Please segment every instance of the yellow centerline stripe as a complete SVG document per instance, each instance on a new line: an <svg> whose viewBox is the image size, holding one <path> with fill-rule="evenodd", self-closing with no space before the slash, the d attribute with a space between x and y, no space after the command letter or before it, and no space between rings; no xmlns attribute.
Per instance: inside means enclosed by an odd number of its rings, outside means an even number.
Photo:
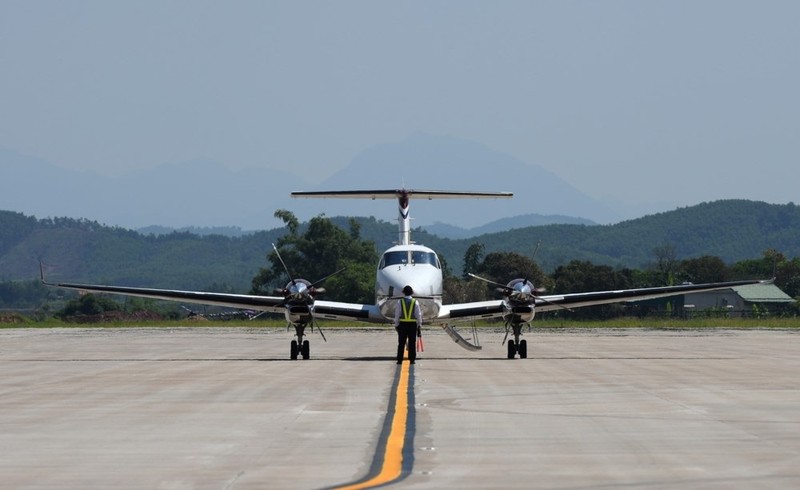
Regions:
<svg viewBox="0 0 800 490"><path fill-rule="evenodd" d="M403 466L403 451L405 442L409 410L408 401L408 386L410 374L410 363L405 362L401 365L400 376L398 381L390 432L387 439L380 472L368 480L335 488L339 490L353 490L371 488L389 483L401 477Z"/></svg>

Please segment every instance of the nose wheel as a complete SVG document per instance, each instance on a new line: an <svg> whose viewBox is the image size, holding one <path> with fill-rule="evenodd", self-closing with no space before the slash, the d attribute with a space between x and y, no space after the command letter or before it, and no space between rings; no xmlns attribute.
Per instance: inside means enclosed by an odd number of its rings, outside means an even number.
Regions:
<svg viewBox="0 0 800 490"><path fill-rule="evenodd" d="M514 322L515 323L507 324L506 337L510 333L512 333L514 338L512 340L508 340L507 349L508 359L514 359L518 354L521 359L527 358L527 344L526 340L520 340L522 333L522 328L523 324ZM508 331L510 326L511 332Z"/></svg>
<svg viewBox="0 0 800 490"><path fill-rule="evenodd" d="M290 347L290 360L297 360L300 355L304 359L310 359L310 342L307 340L305 340L300 343L296 340L292 340Z"/></svg>
<svg viewBox="0 0 800 490"><path fill-rule="evenodd" d="M508 340L508 359L514 359L518 353L521 359L527 358L527 344L526 340L520 340L516 342L513 340Z"/></svg>
<svg viewBox="0 0 800 490"><path fill-rule="evenodd" d="M310 342L307 340L303 340L305 328L306 324L294 324L297 339L291 341L290 348L290 360L297 360L299 356L305 359L310 359Z"/></svg>

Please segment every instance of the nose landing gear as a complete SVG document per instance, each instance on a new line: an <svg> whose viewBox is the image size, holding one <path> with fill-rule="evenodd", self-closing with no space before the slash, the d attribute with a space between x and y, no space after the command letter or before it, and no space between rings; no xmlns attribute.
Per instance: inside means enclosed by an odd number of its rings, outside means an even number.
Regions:
<svg viewBox="0 0 800 490"><path fill-rule="evenodd" d="M507 328L511 327L514 338L513 340L508 340L507 349L508 359L514 359L518 353L521 359L527 358L527 344L526 340L520 340L520 336L522 335L521 331L523 324L521 323L513 323L505 325L507 329L506 336L507 337L509 332Z"/></svg>
<svg viewBox="0 0 800 490"><path fill-rule="evenodd" d="M297 360L300 355L304 360L310 359L310 342L307 340L303 340L306 324L294 324L297 339L291 341L290 348L290 360Z"/></svg>
<svg viewBox="0 0 800 490"><path fill-rule="evenodd" d="M310 359L310 342L307 340L305 340L300 343L296 340L292 340L290 348L290 360L297 360L299 355L304 359Z"/></svg>

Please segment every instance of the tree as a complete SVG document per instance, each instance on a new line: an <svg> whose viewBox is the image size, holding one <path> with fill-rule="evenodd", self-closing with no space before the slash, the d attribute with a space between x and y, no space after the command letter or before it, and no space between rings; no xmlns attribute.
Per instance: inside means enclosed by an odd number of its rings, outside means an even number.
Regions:
<svg viewBox="0 0 800 490"><path fill-rule="evenodd" d="M548 281L545 275L534 261L523 255L513 252L494 252L487 255L477 268L477 274L489 279L497 282L506 283L516 278L520 278L527 279L538 286L545 286Z"/></svg>
<svg viewBox="0 0 800 490"><path fill-rule="evenodd" d="M796 257L789 261L784 254L773 249L768 249L763 252L761 259L750 259L737 262L732 267L734 277L743 279L760 278L766 279L774 277L776 285L789 295L793 297L800 297L800 258Z"/></svg>
<svg viewBox="0 0 800 490"><path fill-rule="evenodd" d="M730 275L728 268L721 258L715 256L705 255L701 257L681 261L679 267L679 274L684 281L688 281L697 284L727 281Z"/></svg>
<svg viewBox="0 0 800 490"><path fill-rule="evenodd" d="M273 294L273 289L282 286L291 279L303 278L313 283L341 269L345 270L325 280L324 286L330 296L343 301L364 303L374 300L374 267L378 259L373 242L361 240L357 223L351 219L349 233L339 228L323 215L312 218L303 234L298 234L299 228L297 219L290 211L280 210L274 214L287 224L288 234L278 239L276 246L288 270L289 278L275 250L266 255L271 267L261 269L252 281L252 294Z"/></svg>
<svg viewBox="0 0 800 490"><path fill-rule="evenodd" d="M121 307L117 302L110 298L102 295L86 294L70 301L66 305L56 316L65 317L80 315L96 315L104 312L113 311L120 311Z"/></svg>
<svg viewBox="0 0 800 490"><path fill-rule="evenodd" d="M468 273L473 273L477 271L484 257L485 247L482 243L476 242L470 245L464 254L463 267L463 278L468 279Z"/></svg>
<svg viewBox="0 0 800 490"><path fill-rule="evenodd" d="M607 265L596 265L588 261L573 260L565 266L559 266L553 274L555 293L572 293L626 289L631 287L631 275L627 269L618 271Z"/></svg>
<svg viewBox="0 0 800 490"><path fill-rule="evenodd" d="M655 269L658 275L661 285L672 285L676 282L674 277L678 267L678 262L676 255L675 246L671 244L665 244L655 248L653 251L656 261L655 265Z"/></svg>
<svg viewBox="0 0 800 490"><path fill-rule="evenodd" d="M552 276L555 284L554 288L557 293L572 293L626 289L631 288L633 272L628 269L616 270L606 265L596 265L588 261L573 260L565 266L558 267ZM578 309L571 312L559 312L559 315L566 315L576 318L588 318L592 317L607 318L622 315L623 307L615 304L586 307Z"/></svg>

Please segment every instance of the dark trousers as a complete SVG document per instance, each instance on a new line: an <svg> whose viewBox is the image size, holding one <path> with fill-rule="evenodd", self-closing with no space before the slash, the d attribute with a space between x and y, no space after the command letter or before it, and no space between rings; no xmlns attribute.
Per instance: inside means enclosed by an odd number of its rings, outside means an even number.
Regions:
<svg viewBox="0 0 800 490"><path fill-rule="evenodd" d="M414 363L416 356L416 344L417 326L416 322L403 322L401 321L397 330L398 336L397 363L402 362L404 350L407 343L408 347L408 356L410 361Z"/></svg>

